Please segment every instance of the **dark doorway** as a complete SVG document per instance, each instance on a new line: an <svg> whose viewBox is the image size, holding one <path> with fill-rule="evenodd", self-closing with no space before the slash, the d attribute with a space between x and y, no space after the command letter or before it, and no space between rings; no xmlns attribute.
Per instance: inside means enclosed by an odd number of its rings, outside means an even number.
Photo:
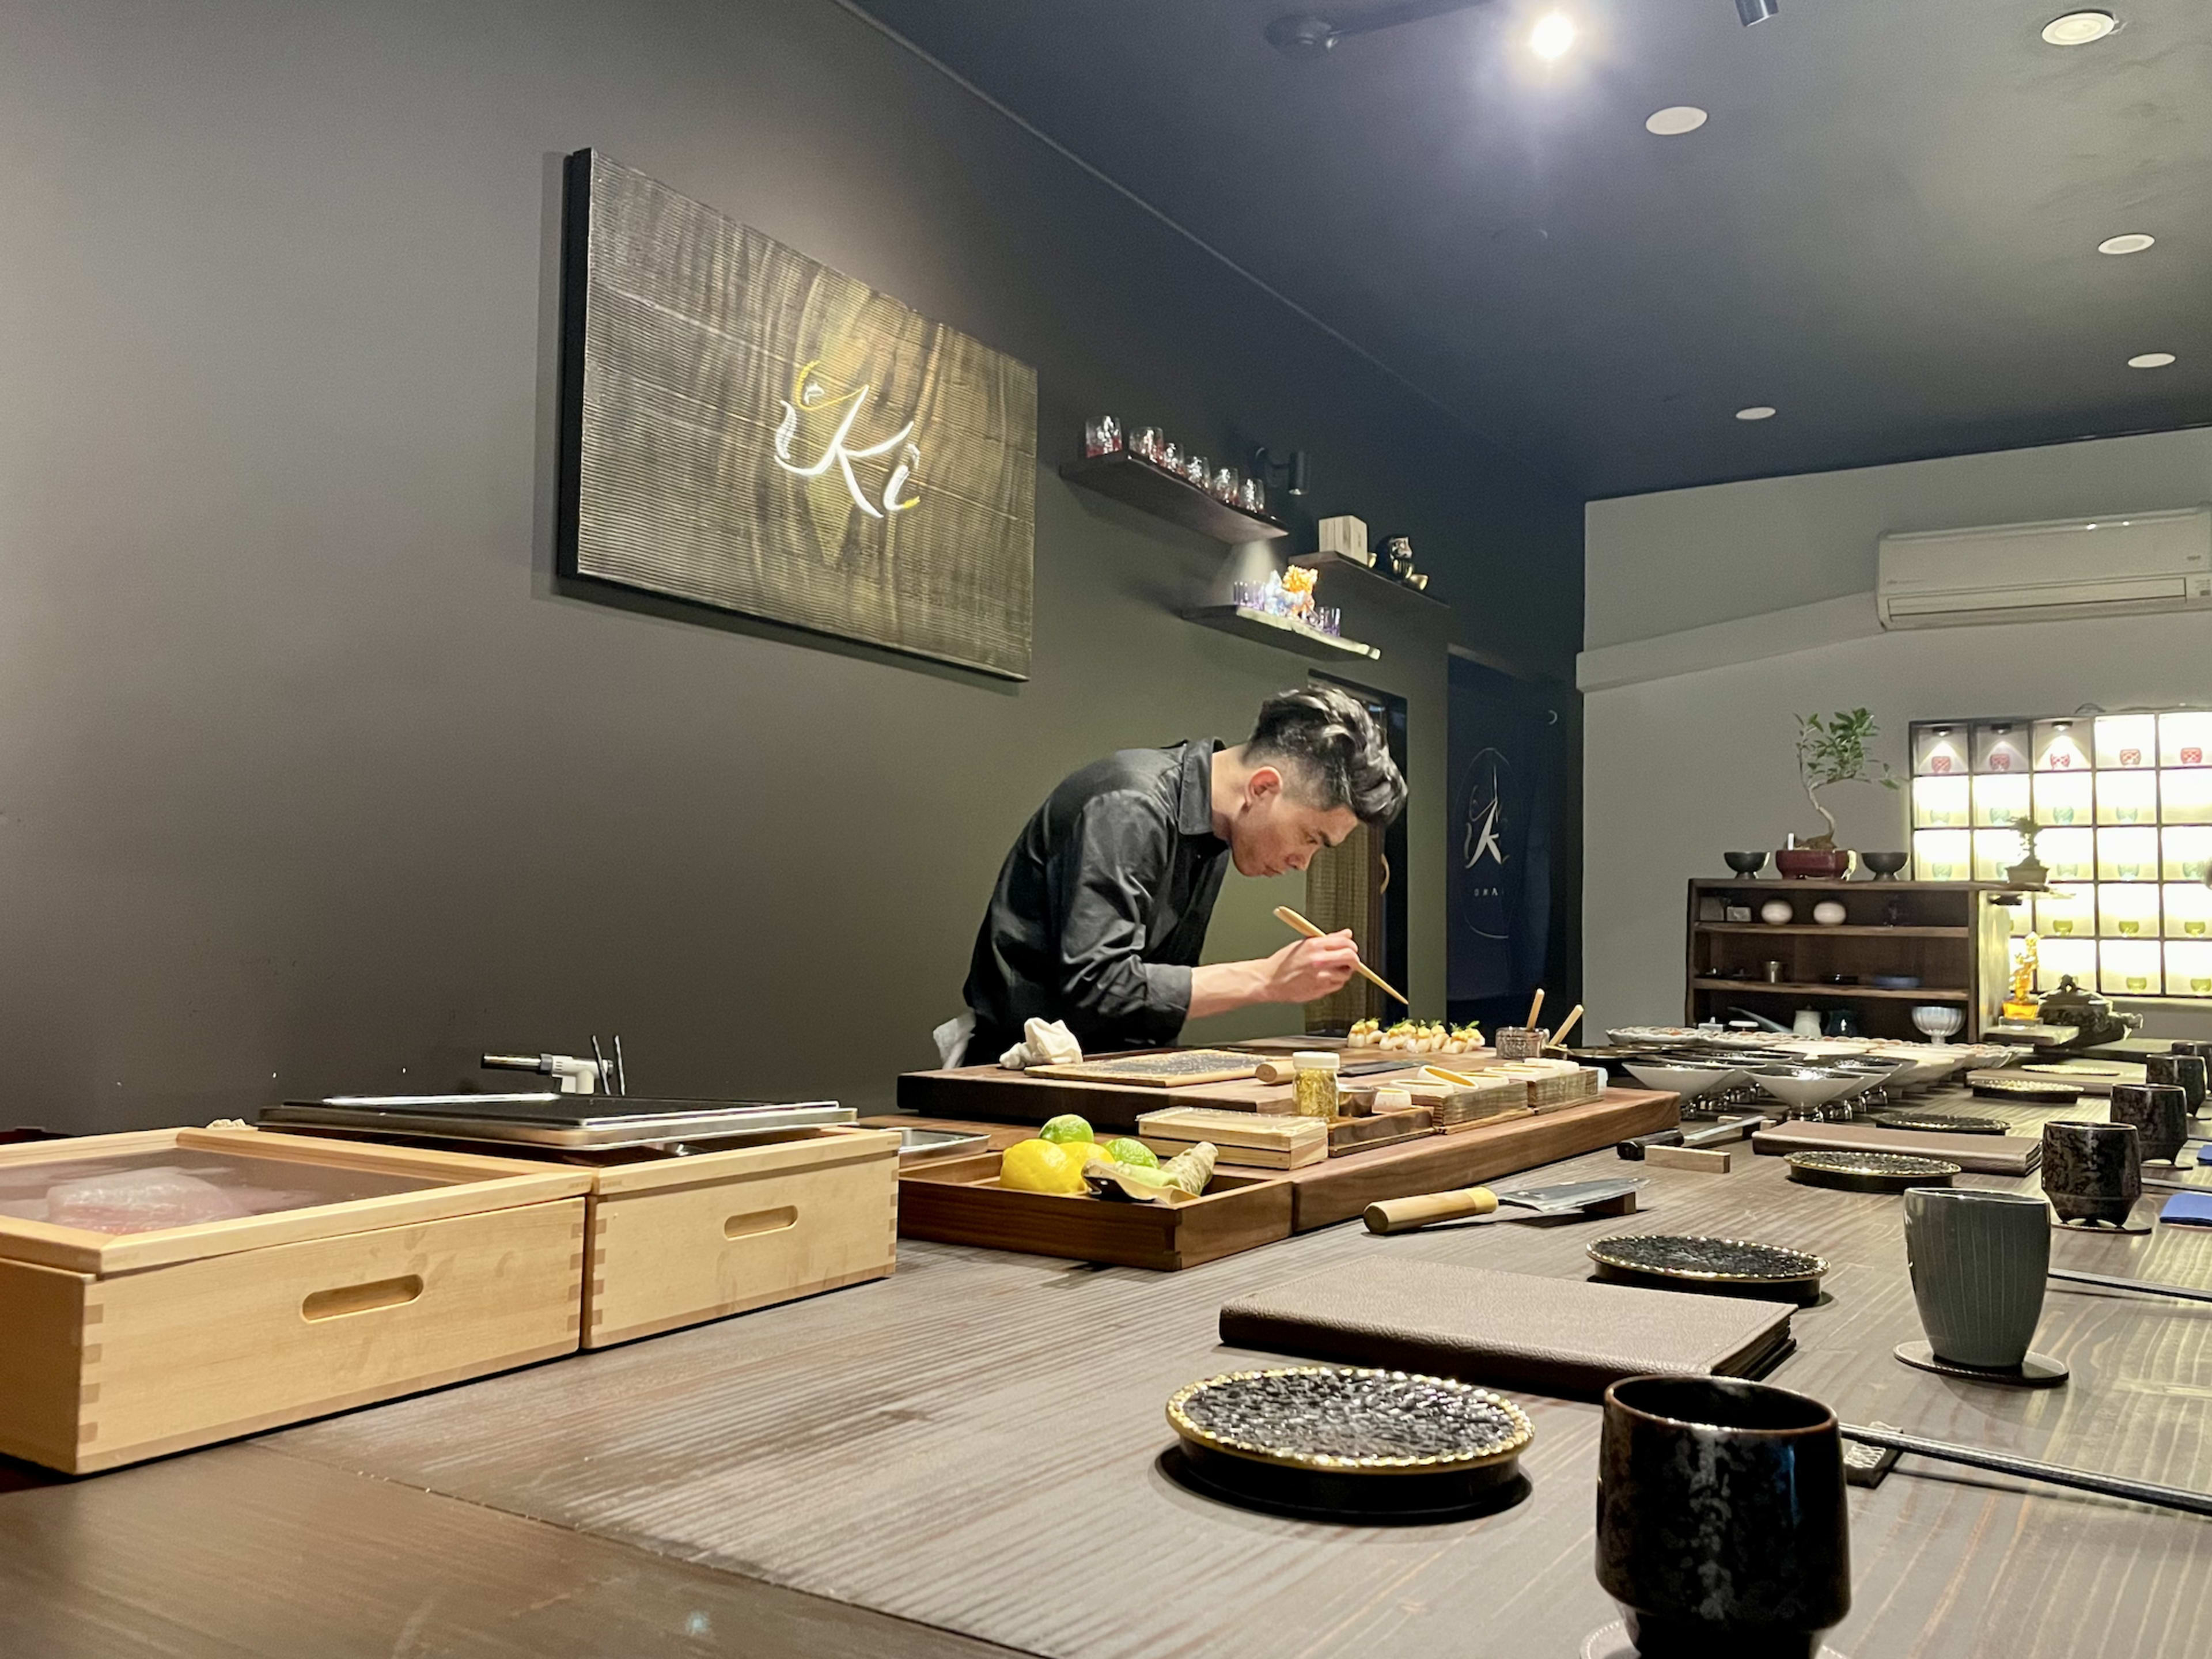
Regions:
<svg viewBox="0 0 2212 1659"><path fill-rule="evenodd" d="M1407 920L1404 873L1407 867L1407 821L1403 814L1380 834L1362 824L1340 845L1319 854L1307 868L1306 916L1326 931L1351 928L1364 960L1393 984L1405 989L1407 977ZM1356 1020L1372 1018L1389 1022L1404 1012L1366 980L1356 977L1333 995L1306 1006L1305 1029L1311 1033L1340 1035ZM1407 706L1403 699L1318 673L1314 681L1337 687L1358 697L1384 731L1392 757L1403 773L1407 767Z"/></svg>
<svg viewBox="0 0 2212 1659"><path fill-rule="evenodd" d="M1524 680L1455 653L1449 664L1449 811L1447 848L1448 1008L1454 1023L1478 1022L1486 1032L1524 1020L1535 988L1545 988L1549 1023L1555 1025L1580 997L1578 865L1579 698L1571 688L1554 682Z"/></svg>

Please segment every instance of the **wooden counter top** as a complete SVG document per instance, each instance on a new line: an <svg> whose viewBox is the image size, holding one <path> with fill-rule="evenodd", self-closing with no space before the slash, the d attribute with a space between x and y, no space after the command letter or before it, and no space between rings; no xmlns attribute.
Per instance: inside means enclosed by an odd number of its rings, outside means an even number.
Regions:
<svg viewBox="0 0 2212 1659"><path fill-rule="evenodd" d="M949 1246L908 1245L894 1279L106 1477L0 1495L0 1650L46 1656L671 1653L1134 1656L1565 1659L1615 1613L1594 1578L1591 1532L1596 1407L1519 1395L1535 1422L1528 1501L1489 1519L1427 1528L1346 1529L1245 1514L1188 1493L1160 1471L1165 1397L1185 1382L1264 1358L1220 1346L1214 1321L1224 1300L1337 1263L1386 1255L1580 1278L1585 1243L1609 1230L1710 1231L1817 1249L1832 1261L1829 1302L1796 1316L1799 1348L1771 1380L1825 1399L1846 1417L2177 1485L2212 1489L2212 1307L2054 1286L2035 1345L2072 1365L2067 1388L2033 1394L1949 1381L1903 1367L1889 1350L1920 1333L1905 1277L1899 1200L1791 1185L1780 1158L1744 1158L1726 1177L1648 1167L1643 1209L1626 1224L1457 1228L1383 1239L1338 1225L1170 1276ZM2203 1651L2212 1522L1906 1459L1880 1490L1851 1492L1854 1611L1830 1639L1852 1659L2181 1659ZM2055 1264L2212 1287L2212 1234L2164 1228L2143 1237L2055 1236ZM1545 1180L1620 1172L1609 1150L1547 1168ZM1969 1176L1968 1185L2033 1189L2033 1182ZM1988 1107L2023 1126L2057 1114Z"/></svg>

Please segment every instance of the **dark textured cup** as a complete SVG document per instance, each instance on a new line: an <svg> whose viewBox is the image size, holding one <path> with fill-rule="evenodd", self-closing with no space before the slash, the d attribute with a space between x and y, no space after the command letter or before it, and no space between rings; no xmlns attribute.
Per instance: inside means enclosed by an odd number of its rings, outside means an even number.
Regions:
<svg viewBox="0 0 2212 1659"><path fill-rule="evenodd" d="M1952 1364L1997 1370L2017 1370L2026 1356L2042 1312L2050 1257L2050 1224L2045 1203L2030 1194L1971 1188L1919 1188L1904 1193L1905 1234L1911 1285L1923 1326L1936 1357Z"/></svg>
<svg viewBox="0 0 2212 1659"><path fill-rule="evenodd" d="M2062 1221L2090 1220L2124 1225L2142 1191L2140 1139L2133 1124L2058 1120L2046 1122L2043 1132L2041 1172L2043 1191Z"/></svg>
<svg viewBox="0 0 2212 1659"><path fill-rule="evenodd" d="M1601 1437L1596 1565L1600 1583L1622 1607L1627 1633L1644 1659L1812 1659L1821 1636L1850 1610L1850 1586L1842 1446L1837 1419L1826 1406L1803 1395L1753 1382L1691 1376L1646 1376L1623 1379L1606 1390Z"/></svg>
<svg viewBox="0 0 2212 1659"><path fill-rule="evenodd" d="M2140 1158L2145 1161L2174 1162L2187 1139L2189 1105L2185 1090L2180 1085L2154 1082L2142 1085L2115 1085L2109 1106L2112 1122L2131 1124L2137 1131Z"/></svg>
<svg viewBox="0 0 2212 1659"><path fill-rule="evenodd" d="M2180 1087L2185 1091L2187 1116L2202 1115L2207 1103L2208 1063L2200 1054L2176 1052L2164 1055L2146 1056L2146 1084Z"/></svg>

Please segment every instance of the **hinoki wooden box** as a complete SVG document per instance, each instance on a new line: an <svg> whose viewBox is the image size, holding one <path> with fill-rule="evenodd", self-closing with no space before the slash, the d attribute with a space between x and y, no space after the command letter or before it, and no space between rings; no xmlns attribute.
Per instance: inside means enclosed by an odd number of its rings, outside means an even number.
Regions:
<svg viewBox="0 0 2212 1659"><path fill-rule="evenodd" d="M587 1172L453 1153L229 1129L173 1129L0 1147L0 1451L72 1474L88 1473L574 1352L580 1343Z"/></svg>
<svg viewBox="0 0 2212 1659"><path fill-rule="evenodd" d="M684 1157L656 1156L594 1169L583 1346L597 1348L887 1275L895 1268L899 1136L896 1130L830 1127L795 1131L777 1142Z"/></svg>

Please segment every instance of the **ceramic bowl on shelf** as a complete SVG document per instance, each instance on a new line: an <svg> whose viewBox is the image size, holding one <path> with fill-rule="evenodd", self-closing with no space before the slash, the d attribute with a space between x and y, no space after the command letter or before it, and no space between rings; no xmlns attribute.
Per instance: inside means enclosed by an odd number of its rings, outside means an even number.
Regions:
<svg viewBox="0 0 2212 1659"><path fill-rule="evenodd" d="M1876 974L1869 976L1869 983L1877 988L1893 990L1908 990L1920 988L1922 981L1919 976L1908 975Z"/></svg>
<svg viewBox="0 0 2212 1659"><path fill-rule="evenodd" d="M1868 1085L1863 1077L1848 1074L1839 1075L1826 1070L1777 1070L1753 1073L1753 1079L1763 1091L1796 1113L1809 1115L1844 1096L1863 1091Z"/></svg>
<svg viewBox="0 0 2212 1659"><path fill-rule="evenodd" d="M1795 920L1794 908L1786 901L1778 898L1767 901L1759 908L1760 920L1767 925L1779 927L1790 925Z"/></svg>
<svg viewBox="0 0 2212 1659"><path fill-rule="evenodd" d="M1910 1013L1914 1026L1938 1046L1944 1045L1964 1027L1965 1018L1963 1011L1954 1006L1935 1005L1914 1006Z"/></svg>
<svg viewBox="0 0 2212 1659"><path fill-rule="evenodd" d="M1726 851L1723 856L1729 868L1738 875L1748 878L1755 877L1764 869L1770 854L1764 851Z"/></svg>
<svg viewBox="0 0 2212 1659"><path fill-rule="evenodd" d="M1859 855L1861 863L1874 873L1875 880L1891 880L1909 863L1909 854L1903 852L1865 852Z"/></svg>

